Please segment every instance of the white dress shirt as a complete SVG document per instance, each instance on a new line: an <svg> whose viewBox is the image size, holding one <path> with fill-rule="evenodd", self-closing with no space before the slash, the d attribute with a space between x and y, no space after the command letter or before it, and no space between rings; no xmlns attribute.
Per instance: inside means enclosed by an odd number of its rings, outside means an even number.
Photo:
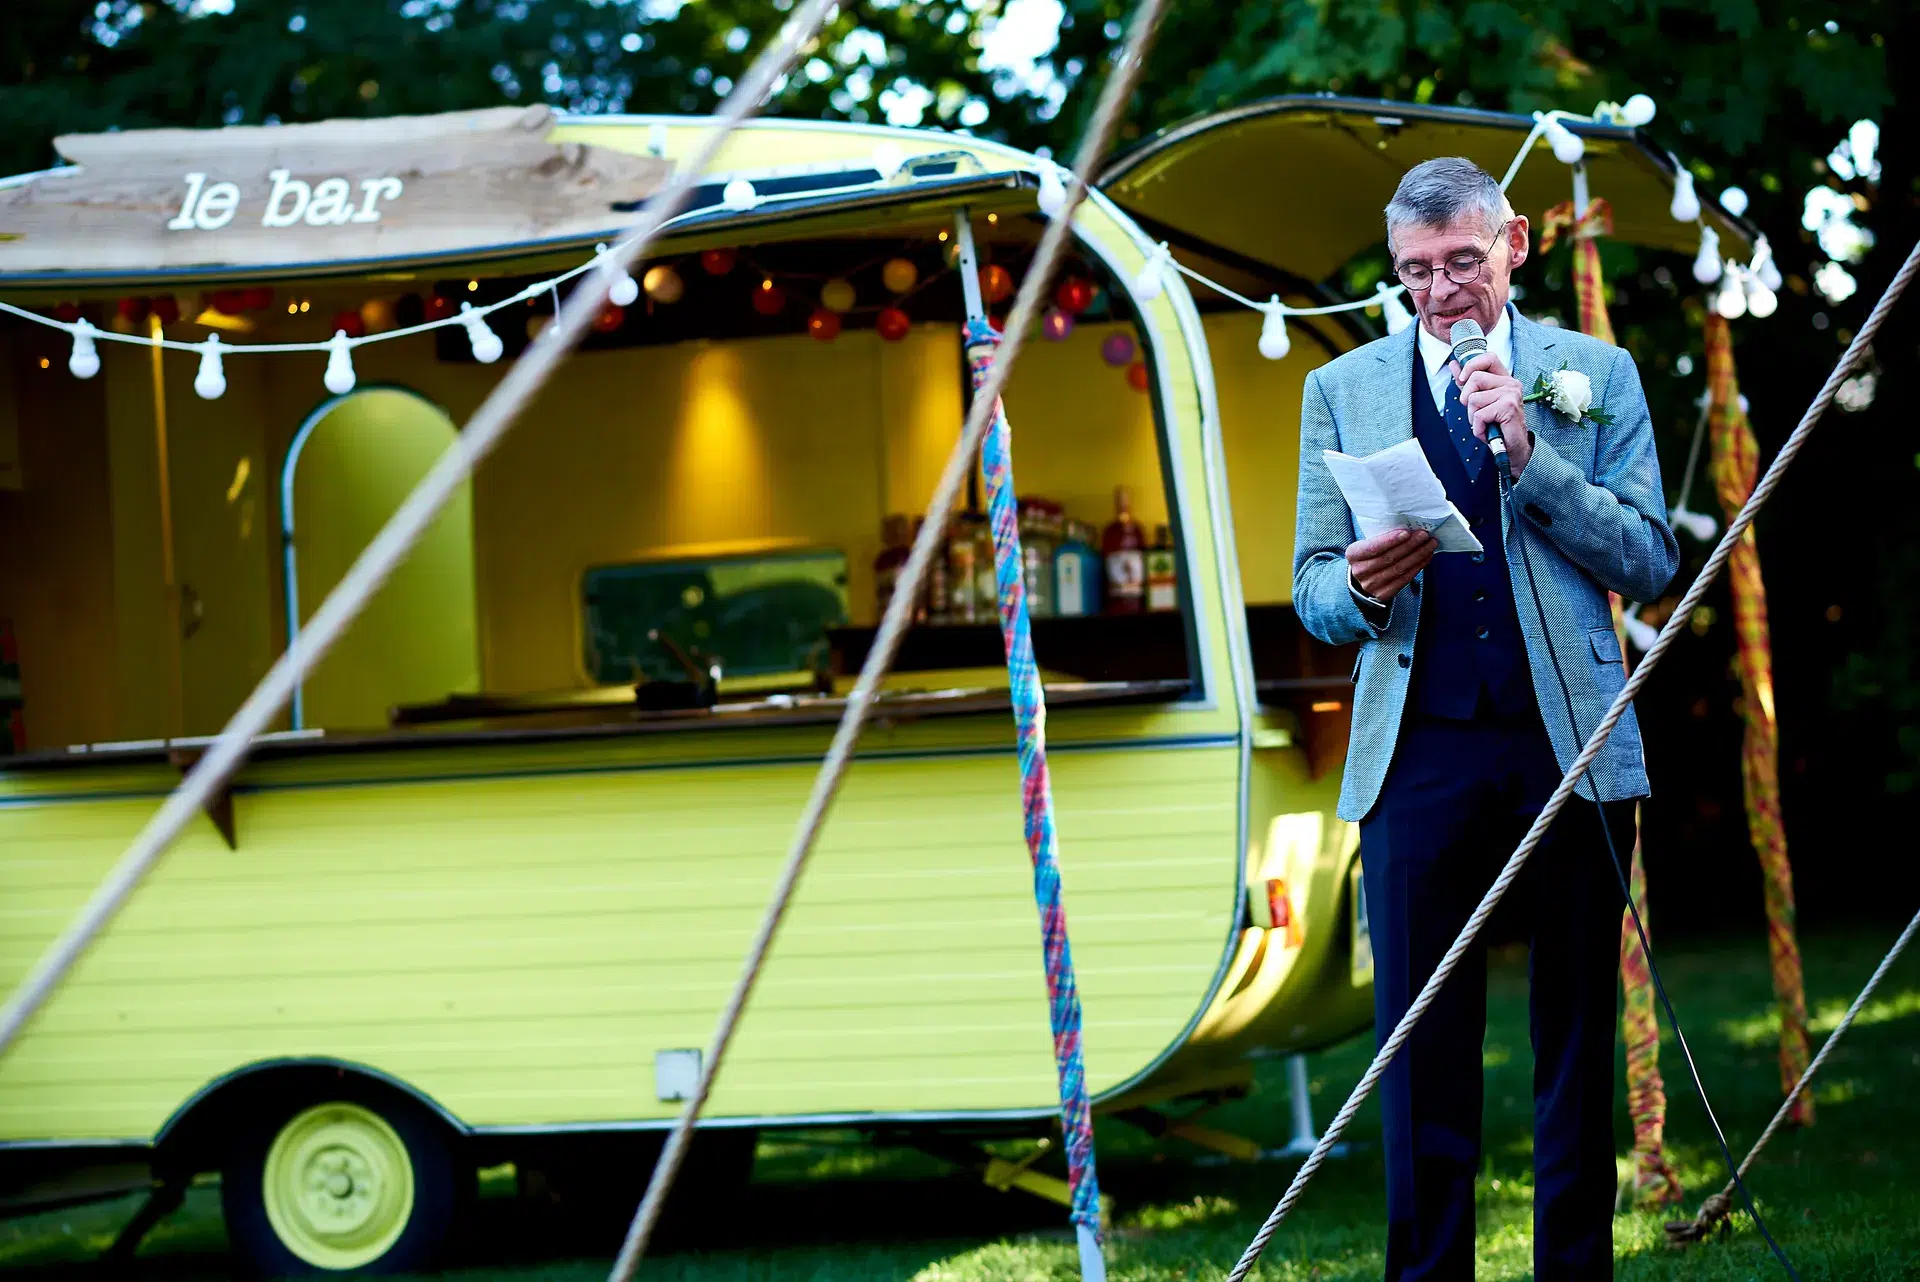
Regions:
<svg viewBox="0 0 1920 1282"><path fill-rule="evenodd" d="M1451 344L1436 337L1422 325L1418 330L1419 354L1424 366L1436 407L1444 416L1446 386L1454 374L1448 364L1451 353ZM1512 328L1510 315L1504 308L1495 327L1487 336L1488 352L1501 362L1510 375L1513 369Z"/></svg>

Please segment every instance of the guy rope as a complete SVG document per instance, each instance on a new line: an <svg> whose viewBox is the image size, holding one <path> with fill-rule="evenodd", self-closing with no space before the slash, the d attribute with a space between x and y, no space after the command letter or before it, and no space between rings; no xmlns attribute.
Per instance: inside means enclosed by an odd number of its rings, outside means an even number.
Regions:
<svg viewBox="0 0 1920 1282"><path fill-rule="evenodd" d="M1456 939L1385 1042L1229 1275L1227 1282L1240 1282L1255 1265L1265 1247L1352 1120L1439 991L1472 944L1619 721L1731 555L1828 408L1841 383L1858 362L1920 266L1920 242L1916 244L1754 490L1729 525L1711 555L1521 841L1479 903ZM1789 1095L1789 1103L1797 1097L1818 1060Z"/></svg>

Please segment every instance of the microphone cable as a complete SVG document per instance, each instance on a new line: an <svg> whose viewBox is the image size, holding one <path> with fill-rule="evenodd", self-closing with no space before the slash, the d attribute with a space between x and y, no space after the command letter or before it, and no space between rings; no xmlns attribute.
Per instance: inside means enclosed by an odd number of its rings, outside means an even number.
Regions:
<svg viewBox="0 0 1920 1282"><path fill-rule="evenodd" d="M1632 895L1630 885L1595 785L1595 805L1609 858L1646 960L1652 982L1715 1135L1726 1166L1759 1233L1793 1282L1801 1282L1800 1277L1765 1223L1733 1157L1723 1129L1708 1098L1697 1065L1659 971L1647 931ZM1513 490L1514 480L1509 469L1506 446L1496 424L1489 425L1488 443L1493 452L1498 484L1508 507L1537 618L1576 742L1584 743L1576 718L1570 688L1562 668L1544 614L1521 523L1521 515Z"/></svg>

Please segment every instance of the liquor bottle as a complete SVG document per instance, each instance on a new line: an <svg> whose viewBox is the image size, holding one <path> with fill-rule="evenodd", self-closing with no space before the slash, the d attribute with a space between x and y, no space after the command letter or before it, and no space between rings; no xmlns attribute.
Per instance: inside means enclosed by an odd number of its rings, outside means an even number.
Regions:
<svg viewBox="0 0 1920 1282"><path fill-rule="evenodd" d="M937 544L927 570L926 605L928 622L935 624L945 624L951 621L951 579L947 553L946 539L942 539ZM923 525L925 518L919 519Z"/></svg>
<svg viewBox="0 0 1920 1282"><path fill-rule="evenodd" d="M998 593L995 551L989 519L981 518L975 524L975 610L977 622L989 623L998 621Z"/></svg>
<svg viewBox="0 0 1920 1282"><path fill-rule="evenodd" d="M1081 617L1099 613L1101 608L1101 561L1093 546L1095 535L1091 526L1085 522L1070 520L1065 523L1064 537L1055 552L1053 563L1055 612L1062 617Z"/></svg>
<svg viewBox="0 0 1920 1282"><path fill-rule="evenodd" d="M1162 524L1156 527L1154 545L1146 552L1146 609L1151 612L1175 611L1178 607L1177 563L1168 525Z"/></svg>
<svg viewBox="0 0 1920 1282"><path fill-rule="evenodd" d="M882 548L873 563L877 611L876 620L884 616L893 595L900 571L910 555L908 518L903 514L890 514L883 519Z"/></svg>
<svg viewBox="0 0 1920 1282"><path fill-rule="evenodd" d="M1123 485L1115 489L1115 516L1105 529L1102 540L1106 580L1105 611L1110 614L1131 614L1141 612L1144 604L1145 570L1145 540L1142 530L1131 509L1131 495L1128 487Z"/></svg>
<svg viewBox="0 0 1920 1282"><path fill-rule="evenodd" d="M970 624L977 621L978 607L976 594L977 551L978 547L974 521L962 515L956 518L951 525L947 542L948 592L947 622L955 624Z"/></svg>
<svg viewBox="0 0 1920 1282"><path fill-rule="evenodd" d="M1023 581L1030 615L1035 618L1051 617L1055 612L1054 553L1060 537L1061 510L1058 506L1043 498L1021 499L1019 506L1023 567Z"/></svg>

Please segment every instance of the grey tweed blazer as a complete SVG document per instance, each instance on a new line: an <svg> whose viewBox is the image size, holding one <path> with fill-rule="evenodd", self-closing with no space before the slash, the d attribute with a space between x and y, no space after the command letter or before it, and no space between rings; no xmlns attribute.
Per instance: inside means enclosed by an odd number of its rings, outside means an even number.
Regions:
<svg viewBox="0 0 1920 1282"><path fill-rule="evenodd" d="M1634 362L1627 352L1584 335L1526 320L1510 303L1516 378L1530 390L1537 376L1567 366L1590 376L1594 402L1612 415L1611 426L1572 422L1539 402L1524 407L1534 450L1514 490L1523 519L1502 506L1502 539L1540 711L1562 771L1570 764L1624 684L1624 662L1610 621L1609 589L1632 601L1652 601L1666 588L1678 565L1678 550L1667 516L1649 412ZM1337 814L1346 820L1362 820L1375 804L1393 759L1415 654L1422 576L1393 599L1385 627L1372 626L1349 594L1345 548L1359 537L1347 507L1321 456L1326 448L1361 457L1411 439L1415 328L1351 350L1309 375L1304 387L1293 587L1294 610L1309 633L1332 645L1360 642L1352 730ZM1611 801L1647 795L1648 784L1637 720L1629 708L1579 787L1580 795ZM1541 630L1542 613L1569 686L1578 726L1570 726ZM1521 559L1518 541L1524 538L1541 594L1536 608Z"/></svg>

